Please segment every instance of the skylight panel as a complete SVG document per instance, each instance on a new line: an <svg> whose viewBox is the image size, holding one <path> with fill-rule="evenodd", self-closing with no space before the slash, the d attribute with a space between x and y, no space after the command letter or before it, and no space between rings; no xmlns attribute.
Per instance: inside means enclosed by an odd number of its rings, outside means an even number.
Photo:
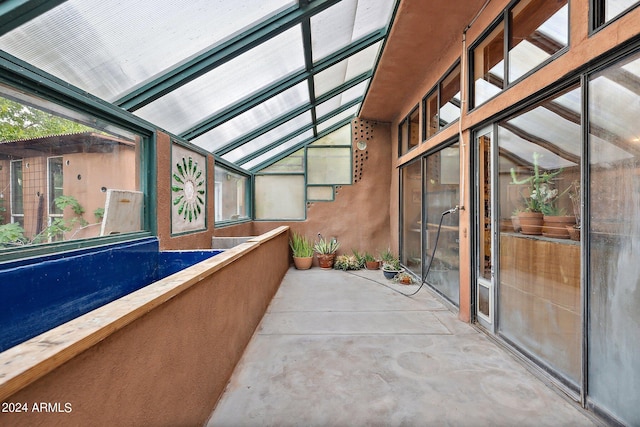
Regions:
<svg viewBox="0 0 640 427"><path fill-rule="evenodd" d="M244 168L250 170L272 159L304 142L304 141L313 137L313 130L309 128L309 130L293 138L257 157L241 165Z"/></svg>
<svg viewBox="0 0 640 427"><path fill-rule="evenodd" d="M319 73L314 76L314 84L316 96L319 96L339 86L347 81L373 69L382 42L378 42Z"/></svg>
<svg viewBox="0 0 640 427"><path fill-rule="evenodd" d="M90 93L111 102L158 74L191 57L218 44L297 3L290 0L236 0L232 2L224 0L142 0L127 2L106 2L98 0L70 0L0 37L1 49Z"/></svg>

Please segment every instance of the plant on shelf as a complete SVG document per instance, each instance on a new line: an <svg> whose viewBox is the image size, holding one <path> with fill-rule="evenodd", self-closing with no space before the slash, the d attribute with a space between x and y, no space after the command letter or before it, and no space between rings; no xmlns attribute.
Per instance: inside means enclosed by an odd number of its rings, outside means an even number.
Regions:
<svg viewBox="0 0 640 427"><path fill-rule="evenodd" d="M350 270L359 270L361 267L360 262L355 255L338 255L335 259L334 268L345 271Z"/></svg>
<svg viewBox="0 0 640 427"><path fill-rule="evenodd" d="M304 270L311 268L313 259L314 247L312 241L306 237L296 232L293 232L289 243L293 254L294 264L297 269Z"/></svg>
<svg viewBox="0 0 640 427"><path fill-rule="evenodd" d="M326 269L332 269L334 261L336 252L340 245L336 238L332 238L328 240L322 237L323 236L318 232L318 239L314 245L314 250L316 253L320 267Z"/></svg>

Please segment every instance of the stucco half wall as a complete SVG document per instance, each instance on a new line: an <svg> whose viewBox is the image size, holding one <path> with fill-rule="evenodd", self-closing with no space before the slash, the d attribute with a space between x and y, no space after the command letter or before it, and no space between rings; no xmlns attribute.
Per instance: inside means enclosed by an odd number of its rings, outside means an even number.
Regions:
<svg viewBox="0 0 640 427"><path fill-rule="evenodd" d="M22 426L153 425L203 425L215 406L244 350L289 267L288 227L279 227L225 252L177 273L0 354L0 401L26 405L27 412L0 413L0 425Z"/></svg>

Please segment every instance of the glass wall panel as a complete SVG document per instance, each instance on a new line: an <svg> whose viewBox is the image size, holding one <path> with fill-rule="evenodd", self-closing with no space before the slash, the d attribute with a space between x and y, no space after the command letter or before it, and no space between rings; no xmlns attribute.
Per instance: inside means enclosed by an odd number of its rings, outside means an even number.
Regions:
<svg viewBox="0 0 640 427"><path fill-rule="evenodd" d="M425 267L431 262L430 269L426 279L429 284L457 306L459 302L459 268L460 264L459 253L459 214L448 214L444 216L435 254L431 261L442 213L458 205L459 201L459 178L460 174L459 161L459 145L455 144L426 157L425 162L425 215L426 221L425 228Z"/></svg>
<svg viewBox="0 0 640 427"><path fill-rule="evenodd" d="M421 277L422 271L421 233L422 227L422 165L420 161L415 161L410 164L403 167L401 171L402 187L402 199L401 203L402 223L402 237L401 260L402 264Z"/></svg>
<svg viewBox="0 0 640 427"><path fill-rule="evenodd" d="M318 145L327 146L351 146L351 126L352 125L348 124L320 138L311 144L313 146L320 146Z"/></svg>
<svg viewBox="0 0 640 427"><path fill-rule="evenodd" d="M580 96L580 87L574 86L519 115L499 122L498 135L499 156L498 163L498 210L496 214L500 219L499 288L499 331L505 338L577 387L581 378L581 253L578 231L574 226L579 215L581 145L581 111L563 106L562 98ZM511 215L517 216L520 225L513 226Z"/></svg>
<svg viewBox="0 0 640 427"><path fill-rule="evenodd" d="M472 50L473 78L474 83L473 90L473 107L478 106L497 94L505 87L504 76L504 23L502 22Z"/></svg>
<svg viewBox="0 0 640 427"><path fill-rule="evenodd" d="M614 19L635 7L640 5L640 2L636 0L593 0L592 7L594 10L595 26L596 28Z"/></svg>
<svg viewBox="0 0 640 427"><path fill-rule="evenodd" d="M280 175L270 174L268 175L256 175L254 192L255 196L255 218L259 220L300 220L305 219L305 182L304 175Z"/></svg>
<svg viewBox="0 0 640 427"><path fill-rule="evenodd" d="M418 146L420 142L419 125L419 109L417 105L403 121L400 125L399 134L399 154L401 155Z"/></svg>
<svg viewBox="0 0 640 427"><path fill-rule="evenodd" d="M625 425L640 425L640 412L638 408L638 385L640 381L640 265L640 170L640 123L636 114L640 109L640 55L636 54L630 60L616 65L592 77L589 84L589 151L590 155L589 218L590 261L588 353L589 375L588 379L590 400L613 415Z"/></svg>
<svg viewBox="0 0 640 427"><path fill-rule="evenodd" d="M520 0L515 7L510 10L509 17L511 25L508 49L509 49L509 82L514 81L528 72L568 45L569 22L568 18L568 5L566 0L556 1L551 2L546 0Z"/></svg>
<svg viewBox="0 0 640 427"><path fill-rule="evenodd" d="M329 201L334 200L334 186L307 186L307 199L311 201Z"/></svg>
<svg viewBox="0 0 640 427"><path fill-rule="evenodd" d="M272 165L261 170L262 173L294 173L292 172L304 173L305 150L301 149L278 161L273 164Z"/></svg>
<svg viewBox="0 0 640 427"><path fill-rule="evenodd" d="M9 212L0 210L0 249L17 248L27 245L50 243L61 240L72 240L101 236L104 232L103 221L128 215L129 221L113 224L112 231L122 233L142 230L143 201L140 192L139 162L141 137L118 127L6 86L0 86L0 199L10 200ZM123 190L136 192L129 197L132 201L124 215L117 211L124 209L124 204L111 203L108 207L110 190Z"/></svg>
<svg viewBox="0 0 640 427"><path fill-rule="evenodd" d="M315 147L311 146L307 148L307 180L308 184L351 184L351 147Z"/></svg>
<svg viewBox="0 0 640 427"><path fill-rule="evenodd" d="M249 219L249 210L248 206L249 194L249 177L239 174L217 164L215 164L215 221L232 221L245 219Z"/></svg>

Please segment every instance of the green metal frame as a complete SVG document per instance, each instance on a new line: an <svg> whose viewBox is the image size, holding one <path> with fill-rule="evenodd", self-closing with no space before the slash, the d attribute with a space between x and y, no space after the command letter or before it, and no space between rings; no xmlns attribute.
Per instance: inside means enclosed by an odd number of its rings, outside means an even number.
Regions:
<svg viewBox="0 0 640 427"><path fill-rule="evenodd" d="M135 133L141 137L140 148L140 188L144 195L143 225L146 231L87 239L58 242L0 250L0 262L19 258L37 256L62 251L90 247L123 241L127 241L157 235L156 212L157 199L156 178L157 169L156 162L156 142L155 127L144 120L84 92L0 50L0 83L20 90L42 99L53 102L64 107L90 116L100 121L113 124L128 131Z"/></svg>
<svg viewBox="0 0 640 427"><path fill-rule="evenodd" d="M134 111L197 78L262 43L307 20L312 16L338 3L341 0L316 0L311 3L302 2L297 6L292 7L268 20L183 64L176 67L149 83L117 100L115 104L130 111Z"/></svg>
<svg viewBox="0 0 640 427"><path fill-rule="evenodd" d="M0 5L0 36L7 33L32 19L65 2L67 0L5 0Z"/></svg>

